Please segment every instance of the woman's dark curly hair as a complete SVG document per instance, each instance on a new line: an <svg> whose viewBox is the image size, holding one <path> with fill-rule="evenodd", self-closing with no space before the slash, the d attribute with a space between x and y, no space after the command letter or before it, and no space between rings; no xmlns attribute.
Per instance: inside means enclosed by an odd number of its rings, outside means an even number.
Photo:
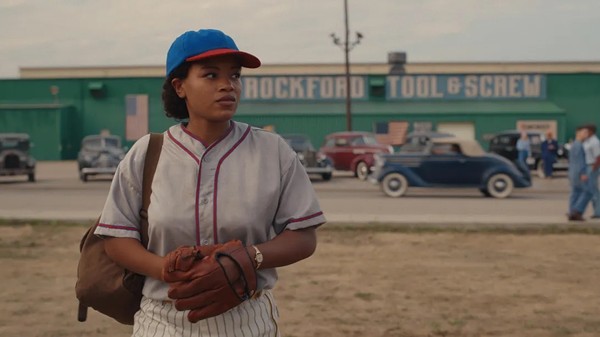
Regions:
<svg viewBox="0 0 600 337"><path fill-rule="evenodd" d="M179 97L171 83L173 79L178 78L183 80L187 77L190 68L193 62L185 62L173 70L171 74L164 81L162 89L162 97L164 110L167 117L180 120L188 118L189 116L185 100Z"/></svg>

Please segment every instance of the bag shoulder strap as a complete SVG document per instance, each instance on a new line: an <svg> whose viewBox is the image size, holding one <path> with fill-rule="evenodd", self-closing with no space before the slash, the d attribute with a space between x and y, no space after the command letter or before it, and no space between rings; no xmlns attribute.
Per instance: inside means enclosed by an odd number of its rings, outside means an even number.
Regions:
<svg viewBox="0 0 600 337"><path fill-rule="evenodd" d="M164 137L162 133L152 133L151 132L144 164L142 186L142 207L140 211L141 223L141 230L142 244L147 247L148 239L148 215L147 211L150 204L150 199L152 191L151 187L155 172L161 152Z"/></svg>

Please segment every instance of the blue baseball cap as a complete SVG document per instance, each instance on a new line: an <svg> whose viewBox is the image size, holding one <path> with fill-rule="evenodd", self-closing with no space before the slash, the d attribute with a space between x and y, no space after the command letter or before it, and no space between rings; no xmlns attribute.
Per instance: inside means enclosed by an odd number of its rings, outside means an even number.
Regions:
<svg viewBox="0 0 600 337"><path fill-rule="evenodd" d="M260 60L256 57L248 53L240 51L231 37L218 30L212 29L201 29L197 31L187 31L175 39L168 51L166 63L166 73L168 77L175 68L188 61L195 61L222 55L235 55L240 59L242 67L251 68L258 68L261 64Z"/></svg>

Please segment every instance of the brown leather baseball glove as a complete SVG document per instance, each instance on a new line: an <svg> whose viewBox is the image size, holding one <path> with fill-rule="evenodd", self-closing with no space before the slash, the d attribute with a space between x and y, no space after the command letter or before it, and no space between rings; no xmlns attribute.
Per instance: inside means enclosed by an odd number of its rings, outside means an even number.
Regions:
<svg viewBox="0 0 600 337"><path fill-rule="evenodd" d="M215 244L217 245L195 246L182 246L171 252L166 255L162 271L162 277L165 282L170 282L181 281L184 279L177 278L178 272L184 272L189 271L196 262L201 260L206 257L209 257L216 249L221 248L224 244Z"/></svg>
<svg viewBox="0 0 600 337"><path fill-rule="evenodd" d="M238 240L234 240L215 248L210 256L206 257L200 254L197 258L175 258L173 263L169 263L163 270L163 279L170 284L168 296L175 300L175 307L179 310L191 310L188 314L188 320L193 323L206 318L216 316L225 312L247 300L256 293L257 277L253 260L248 253L245 246Z"/></svg>

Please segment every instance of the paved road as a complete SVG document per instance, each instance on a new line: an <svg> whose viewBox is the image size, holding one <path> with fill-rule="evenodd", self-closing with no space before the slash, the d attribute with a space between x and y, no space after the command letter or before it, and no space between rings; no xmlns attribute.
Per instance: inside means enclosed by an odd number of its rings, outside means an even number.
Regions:
<svg viewBox="0 0 600 337"><path fill-rule="evenodd" d="M356 179L345 173L336 173L331 181L324 182L316 178L313 182L323 209L330 222L348 222L352 223L377 222L404 224L435 224L440 226L457 224L522 226L527 225L532 226L554 224L558 225L567 224L565 215L568 195L568 183L564 174L555 179L543 180L535 178L533 187L528 189L517 189L511 198L504 199L483 198L477 189L410 189L405 197L395 199L384 196L377 186ZM76 163L72 161L63 162L39 162L37 172L38 180L35 184L26 182L26 177L0 177L0 218L36 219L91 220L96 218L101 210L110 184L110 178L97 179L84 183L78 180ZM586 221L589 225L596 224L600 225L600 221Z"/></svg>

